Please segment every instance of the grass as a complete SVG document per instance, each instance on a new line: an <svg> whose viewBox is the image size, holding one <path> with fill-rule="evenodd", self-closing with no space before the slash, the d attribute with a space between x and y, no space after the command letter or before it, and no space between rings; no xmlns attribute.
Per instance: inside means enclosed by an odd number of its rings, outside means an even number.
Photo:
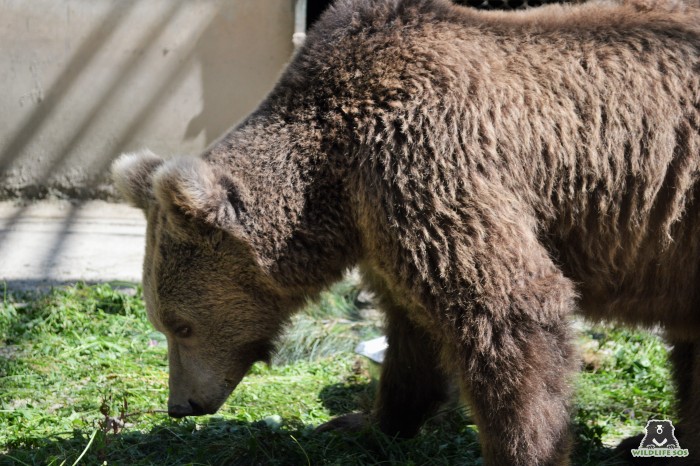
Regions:
<svg viewBox="0 0 700 466"><path fill-rule="evenodd" d="M217 415L173 421L162 411L167 401L167 366L165 340L146 320L139 289L80 285L53 290L44 294L4 294L0 303L0 464L35 465L110 464L190 464L281 465L440 464L482 465L475 426L462 410L447 410L430 421L414 440L397 441L373 430L359 434L314 433L312 428L336 415L371 407L373 390L364 361L351 352L357 342L380 334L380 320L376 313L358 305L359 289L353 280L340 283L295 318L271 366L256 365ZM573 421L578 444L573 458L575 465L616 465L610 447L623 437L641 433L648 418L674 418L665 346L653 335L604 327L584 327L581 338L587 368L577 380L577 411Z"/></svg>

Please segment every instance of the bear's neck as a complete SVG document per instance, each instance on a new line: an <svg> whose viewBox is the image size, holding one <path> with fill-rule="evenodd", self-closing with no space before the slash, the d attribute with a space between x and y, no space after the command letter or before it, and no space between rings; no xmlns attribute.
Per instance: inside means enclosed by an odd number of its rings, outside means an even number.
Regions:
<svg viewBox="0 0 700 466"><path fill-rule="evenodd" d="M345 270L357 262L359 248L355 225L350 212L346 188L347 172L344 166L347 161L336 158L345 156L327 145L329 134L298 116L283 118L277 113L259 111L209 149L204 158L230 172L241 193L243 207L240 217L250 243L265 268L275 280L290 293L307 296L316 294L325 287L341 278ZM332 144L338 145L335 136Z"/></svg>

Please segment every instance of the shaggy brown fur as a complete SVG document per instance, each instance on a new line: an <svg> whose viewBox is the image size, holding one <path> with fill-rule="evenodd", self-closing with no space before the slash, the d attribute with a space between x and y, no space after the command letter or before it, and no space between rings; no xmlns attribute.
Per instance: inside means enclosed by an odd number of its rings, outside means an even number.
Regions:
<svg viewBox="0 0 700 466"><path fill-rule="evenodd" d="M148 217L148 240L143 286L150 319L168 337L170 357L170 412L177 416L213 412L220 406L253 361L265 358L285 320L304 302L358 263L387 313L390 345L373 416L386 433L412 436L445 396L449 377L457 377L476 416L486 465L551 465L568 463L570 381L577 364L568 321L577 304L588 317L648 326L663 325L673 343L685 425L679 429L681 445L700 446L700 287L700 20L697 8L671 2L556 6L515 13L473 11L442 0L341 0L324 15L270 96L257 111L198 158L163 161L149 153L124 157L115 165L116 180L127 197L145 209ZM690 463L699 464L700 450L691 449Z"/></svg>

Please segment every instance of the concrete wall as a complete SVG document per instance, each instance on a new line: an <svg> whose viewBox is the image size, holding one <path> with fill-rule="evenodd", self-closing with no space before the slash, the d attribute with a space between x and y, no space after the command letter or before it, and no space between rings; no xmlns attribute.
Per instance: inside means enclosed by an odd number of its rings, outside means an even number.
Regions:
<svg viewBox="0 0 700 466"><path fill-rule="evenodd" d="M294 0L1 0L0 13L0 197L104 197L110 194L107 178L110 161L123 152L147 147L162 155L196 154L251 111L271 88L292 52Z"/></svg>

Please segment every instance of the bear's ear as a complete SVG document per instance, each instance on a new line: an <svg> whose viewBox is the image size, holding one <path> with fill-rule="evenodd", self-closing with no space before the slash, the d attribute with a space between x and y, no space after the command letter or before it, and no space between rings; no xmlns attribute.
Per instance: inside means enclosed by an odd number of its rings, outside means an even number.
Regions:
<svg viewBox="0 0 700 466"><path fill-rule="evenodd" d="M239 191L231 179L223 174L202 159L191 157L185 157L170 160L159 168L153 179L154 190L156 198L160 205L225 231L239 230L238 214L242 208L241 203L241 197Z"/></svg>
<svg viewBox="0 0 700 466"><path fill-rule="evenodd" d="M163 159L157 156L147 149L141 152L122 155L113 162L112 167L112 178L118 191L131 204L144 210L147 208L149 203L155 200L152 180L154 172L164 163Z"/></svg>

